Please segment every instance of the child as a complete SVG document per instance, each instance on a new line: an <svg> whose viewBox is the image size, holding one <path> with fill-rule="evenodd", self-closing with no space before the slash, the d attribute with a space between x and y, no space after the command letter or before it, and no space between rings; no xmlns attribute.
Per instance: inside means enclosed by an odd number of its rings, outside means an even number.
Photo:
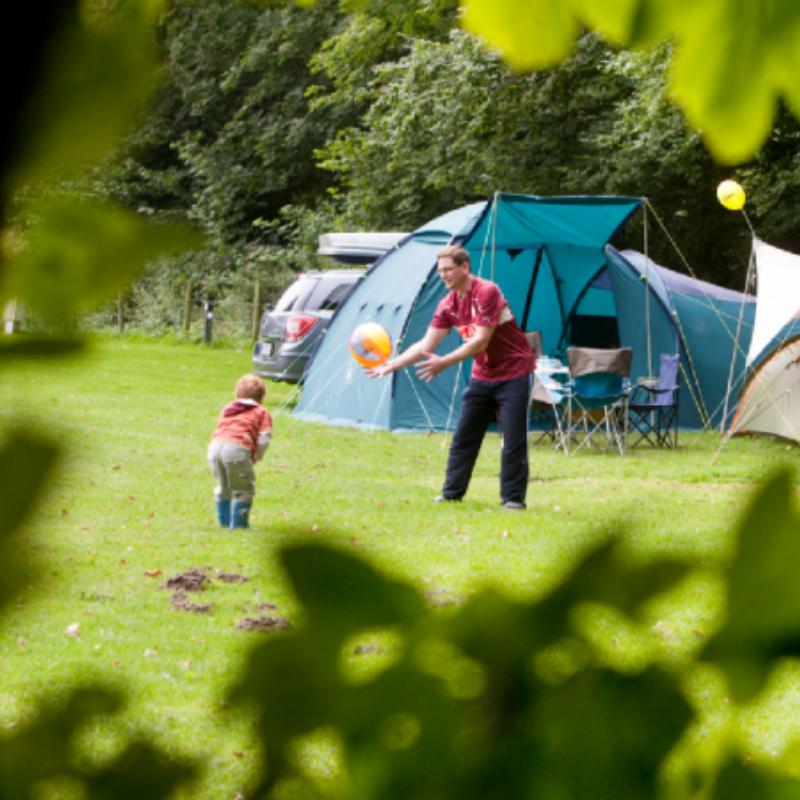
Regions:
<svg viewBox="0 0 800 800"><path fill-rule="evenodd" d="M208 450L208 460L216 483L215 492L217 518L221 527L247 528L250 509L255 492L255 476L254 463L262 458L270 443L272 427L272 420L269 412L260 405L266 393L265 381L253 374L246 374L239 379L236 385L236 399L222 410Z"/></svg>

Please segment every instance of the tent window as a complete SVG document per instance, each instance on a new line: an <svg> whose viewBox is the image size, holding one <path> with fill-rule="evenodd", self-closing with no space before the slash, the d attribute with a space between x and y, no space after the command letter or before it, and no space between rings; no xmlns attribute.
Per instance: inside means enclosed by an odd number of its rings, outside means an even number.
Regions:
<svg viewBox="0 0 800 800"><path fill-rule="evenodd" d="M574 315L570 322L568 340L570 346L602 348L616 348L620 347L616 317L593 315Z"/></svg>

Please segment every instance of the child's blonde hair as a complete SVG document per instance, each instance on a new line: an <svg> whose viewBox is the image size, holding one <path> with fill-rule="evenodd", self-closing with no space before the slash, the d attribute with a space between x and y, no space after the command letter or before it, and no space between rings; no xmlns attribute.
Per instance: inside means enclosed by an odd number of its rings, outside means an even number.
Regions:
<svg viewBox="0 0 800 800"><path fill-rule="evenodd" d="M266 386L262 378L254 374L245 374L237 381L236 388L236 399L252 399L260 404L266 393Z"/></svg>

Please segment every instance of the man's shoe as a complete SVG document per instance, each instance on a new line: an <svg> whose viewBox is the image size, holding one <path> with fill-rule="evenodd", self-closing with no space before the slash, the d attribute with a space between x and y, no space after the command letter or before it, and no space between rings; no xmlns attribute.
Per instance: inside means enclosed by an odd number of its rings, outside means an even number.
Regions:
<svg viewBox="0 0 800 800"><path fill-rule="evenodd" d="M458 497L447 497L441 494L436 496L433 500L434 503L455 502L460 502L462 498Z"/></svg>
<svg viewBox="0 0 800 800"><path fill-rule="evenodd" d="M511 510L515 511L524 510L528 507L526 505L524 502L511 500L501 502L502 507L506 510Z"/></svg>

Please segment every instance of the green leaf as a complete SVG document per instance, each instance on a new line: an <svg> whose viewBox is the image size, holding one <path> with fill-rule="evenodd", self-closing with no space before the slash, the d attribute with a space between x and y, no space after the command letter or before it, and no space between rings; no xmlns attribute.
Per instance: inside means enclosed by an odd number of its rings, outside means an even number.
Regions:
<svg viewBox="0 0 800 800"><path fill-rule="evenodd" d="M99 686L86 684L43 705L32 719L10 736L5 736L0 744L0 783L4 797L29 797L30 788L38 781L44 778L72 771L70 767L74 736L81 726L94 717L106 716L119 709L122 700L119 694Z"/></svg>
<svg viewBox="0 0 800 800"><path fill-rule="evenodd" d="M270 751L281 750L292 737L301 735L336 719L347 691L341 680L338 667L340 643L327 637L318 638L308 633L281 635L262 644L252 651L243 679L230 695L234 702L256 700L259 710L259 726L265 743Z"/></svg>
<svg viewBox="0 0 800 800"><path fill-rule="evenodd" d="M36 502L45 485L56 459L57 451L55 446L35 435L23 433L17 433L7 439L0 449L0 483L2 498L0 505L0 559L6 566L0 586L0 604L7 601L21 584L28 580L26 566L29 556L29 548L16 540L14 535L24 521L35 509Z"/></svg>
<svg viewBox="0 0 800 800"><path fill-rule="evenodd" d="M727 617L725 624L708 643L702 657L720 663L728 675L734 696L745 701L760 689L776 659L787 656L800 656L800 592L796 591L800 569L800 520L792 504L793 491L790 472L782 471L774 476L757 493L739 528L736 555L728 570Z"/></svg>
<svg viewBox="0 0 800 800"><path fill-rule="evenodd" d="M118 692L96 685L87 684L43 705L28 723L12 734L4 736L0 744L0 783L3 797L30 797L36 794L36 785L45 779L61 776L72 776L83 784L85 796L94 800L161 798L170 794L177 784L195 774L193 766L184 761L170 760L150 744L136 743L129 745L124 752L108 765L88 768L77 766L75 756L76 738L89 721L98 717L107 717L122 706L122 697Z"/></svg>
<svg viewBox="0 0 800 800"><path fill-rule="evenodd" d="M87 797L91 800L140 800L144 798L155 800L172 796L176 787L194 776L197 769L187 761L175 759L158 750L150 742L136 742L131 744L109 765L87 778Z"/></svg>
<svg viewBox="0 0 800 800"><path fill-rule="evenodd" d="M463 24L466 30L482 36L492 49L499 51L510 65L518 69L535 69L554 65L567 58L580 28L568 2L532 2L528 0L462 0Z"/></svg>
<svg viewBox="0 0 800 800"><path fill-rule="evenodd" d="M0 540L5 540L23 521L31 511L53 465L57 451L53 445L36 436L20 433L9 438L0 449L0 484L3 488L3 501L0 505Z"/></svg>
<svg viewBox="0 0 800 800"><path fill-rule="evenodd" d="M611 42L619 43L627 40L631 35L641 0L605 0L601 2L597 0L572 0L575 11L585 23Z"/></svg>
<svg viewBox="0 0 800 800"><path fill-rule="evenodd" d="M16 166L16 179L20 184L45 179L86 166L104 155L117 138L129 127L154 84L156 63L153 18L163 4L162 0L132 0L121 4L112 12L97 9L71 18L51 44L47 71L23 123L23 144Z"/></svg>
<svg viewBox="0 0 800 800"><path fill-rule="evenodd" d="M723 163L737 163L745 160L758 150L769 134L779 95L790 91L797 97L796 78L787 81L787 67L796 74L800 44L800 7L794 2L741 3L730 0L718 0L705 6L704 13L689 14L689 19L674 20L676 40L671 73L671 94L683 108L690 123L701 131L712 153Z"/></svg>
<svg viewBox="0 0 800 800"><path fill-rule="evenodd" d="M407 584L385 578L364 562L328 547L314 544L309 544L285 549L282 554L282 560L300 600L317 623L338 631L352 631L367 627L408 623L414 622L426 613L426 608L419 594Z"/></svg>
<svg viewBox="0 0 800 800"><path fill-rule="evenodd" d="M544 601L549 613L558 607L565 611L576 603L586 601L603 603L617 608L630 616L635 616L646 601L673 588L687 574L688 564L665 559L651 564L639 565L627 563L622 556L618 544L613 540L601 545L587 555L568 578Z"/></svg>
<svg viewBox="0 0 800 800"><path fill-rule="evenodd" d="M771 774L750 763L746 764L736 758L728 762L717 777L711 800L766 800L800 800L800 781L784 776Z"/></svg>
<svg viewBox="0 0 800 800"><path fill-rule="evenodd" d="M156 255L168 249L181 249L195 242L197 237L176 228L152 223L131 212L98 203L65 198L58 200L48 200L29 209L35 223L25 233L22 243L6 262L0 296L18 299L49 323L65 328L70 326L75 312L114 296Z"/></svg>
<svg viewBox="0 0 800 800"><path fill-rule="evenodd" d="M78 340L31 337L17 337L0 339L0 368L9 364L11 359L19 358L30 359L46 359L77 355L84 347L84 343Z"/></svg>
<svg viewBox="0 0 800 800"><path fill-rule="evenodd" d="M657 670L650 670L637 677L620 676L608 671L589 670L581 673L561 686L543 694L535 710L535 721L529 767L530 780L528 797L537 797L585 799L608 798L635 800L656 795L661 763L691 720L690 708L676 688L674 679Z"/></svg>

